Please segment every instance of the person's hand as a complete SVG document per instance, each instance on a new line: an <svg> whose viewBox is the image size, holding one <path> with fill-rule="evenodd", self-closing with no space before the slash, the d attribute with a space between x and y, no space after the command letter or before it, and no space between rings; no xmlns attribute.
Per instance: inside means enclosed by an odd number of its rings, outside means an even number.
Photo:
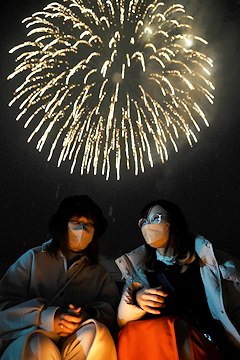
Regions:
<svg viewBox="0 0 240 360"><path fill-rule="evenodd" d="M158 288L144 288L136 292L136 299L139 306L145 311L149 313L155 314L157 315L161 313L161 311L155 308L161 308L165 307L165 299L168 295L167 293Z"/></svg>
<svg viewBox="0 0 240 360"><path fill-rule="evenodd" d="M85 321L90 318L90 315L84 310L79 307L74 307L71 303L69 306L68 313L78 316L81 320L81 323Z"/></svg>
<svg viewBox="0 0 240 360"><path fill-rule="evenodd" d="M69 309L68 310L64 310L58 309L55 314L54 321L54 331L61 336L64 337L68 336L74 332L75 332L82 322L89 318L88 314L83 310L82 311L80 307L74 307L73 305L69 305Z"/></svg>

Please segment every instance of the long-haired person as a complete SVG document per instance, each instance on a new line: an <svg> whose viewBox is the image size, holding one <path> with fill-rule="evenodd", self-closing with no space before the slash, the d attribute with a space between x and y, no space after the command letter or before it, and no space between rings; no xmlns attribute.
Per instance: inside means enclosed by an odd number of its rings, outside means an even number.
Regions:
<svg viewBox="0 0 240 360"><path fill-rule="evenodd" d="M116 360L116 349L110 332L115 332L116 313L119 297L117 286L106 271L98 262L98 239L106 230L107 222L97 204L86 195L76 195L64 199L56 212L49 221L49 228L52 238L41 246L31 249L21 256L9 269L0 282L0 338L1 360L45 360L49 359L54 360L66 359L77 360Z"/></svg>
<svg viewBox="0 0 240 360"><path fill-rule="evenodd" d="M118 340L118 360L136 360L140 358L144 360L188 360L199 359L204 360L237 359L240 353L240 263L227 254L213 249L211 243L203 237L190 233L185 218L177 205L167 200L160 200L149 203L142 211L138 225L145 241L144 245L117 259L116 262L126 280L126 284L118 310L118 320L121 330Z"/></svg>

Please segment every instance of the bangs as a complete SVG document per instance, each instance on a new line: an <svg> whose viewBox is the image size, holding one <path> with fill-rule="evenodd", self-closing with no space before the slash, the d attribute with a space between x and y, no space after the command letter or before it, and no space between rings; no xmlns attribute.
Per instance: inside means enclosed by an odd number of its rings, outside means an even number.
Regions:
<svg viewBox="0 0 240 360"><path fill-rule="evenodd" d="M97 220L95 216L90 212L90 210L85 209L81 211L77 210L79 211L73 211L71 215L68 220L71 220L69 219L75 216L81 218L81 217L85 217L85 218L93 221L94 225L97 223Z"/></svg>

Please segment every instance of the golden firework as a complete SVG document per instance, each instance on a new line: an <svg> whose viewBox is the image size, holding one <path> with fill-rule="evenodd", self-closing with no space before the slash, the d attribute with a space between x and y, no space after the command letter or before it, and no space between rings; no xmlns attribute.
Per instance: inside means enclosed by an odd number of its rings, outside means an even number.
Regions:
<svg viewBox="0 0 240 360"><path fill-rule="evenodd" d="M118 180L120 176L121 163L124 154L127 169L133 162L136 176L144 168L146 160L153 167L153 153L157 153L163 163L168 157L169 141L177 152L177 139L181 136L185 136L190 145L197 140L194 130L200 131L199 121L209 125L200 104L205 98L212 104L214 87L209 79L212 60L198 49L207 45L207 41L193 34L190 24L193 18L185 13L184 5L175 4L167 8L162 2L147 3L142 0L97 1L63 0L63 3L54 2L22 21L30 30L27 35L31 40L14 47L10 52L21 51L17 59L18 65L8 79L12 79L19 74L26 74L23 83L16 89L10 106L17 101L20 101L18 120L22 117L26 117L25 128L31 123L36 124L27 142L38 134L37 150L41 151L48 138L54 136L47 161L50 160L58 144L62 145L57 166L67 159L71 161L71 174L77 163L81 160L81 174L92 170L96 175L100 166L102 174L109 178L112 163L114 162Z"/></svg>

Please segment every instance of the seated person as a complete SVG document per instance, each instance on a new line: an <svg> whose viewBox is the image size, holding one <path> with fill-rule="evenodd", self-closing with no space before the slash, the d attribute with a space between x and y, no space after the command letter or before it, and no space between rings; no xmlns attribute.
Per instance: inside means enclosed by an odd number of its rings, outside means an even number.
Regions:
<svg viewBox="0 0 240 360"><path fill-rule="evenodd" d="M9 269L0 282L0 350L1 360L44 360L49 359L58 360L63 359L86 360L117 360L115 344L109 331L114 332L116 328L116 312L119 301L119 293L115 283L107 272L97 261L98 251L98 239L106 230L107 222L97 204L85 195L69 197L62 201L57 212L50 218L49 227L52 239L41 246L33 248L21 256Z"/></svg>
<svg viewBox="0 0 240 360"><path fill-rule="evenodd" d="M179 207L173 203L165 200L159 200L150 203L142 210L141 217L138 224L145 241L144 245L119 258L116 262L126 280L126 284L118 310L118 323L122 329L118 339L118 360L138 360L139 356L145 360L157 359L162 360L186 360L199 359L203 360L234 359L239 359L240 349L240 263L228 255L219 251L214 251L210 242L203 237L190 233L185 219Z"/></svg>

